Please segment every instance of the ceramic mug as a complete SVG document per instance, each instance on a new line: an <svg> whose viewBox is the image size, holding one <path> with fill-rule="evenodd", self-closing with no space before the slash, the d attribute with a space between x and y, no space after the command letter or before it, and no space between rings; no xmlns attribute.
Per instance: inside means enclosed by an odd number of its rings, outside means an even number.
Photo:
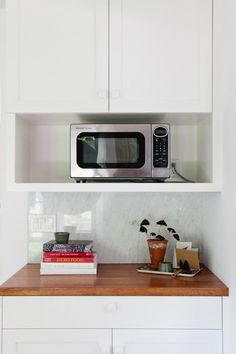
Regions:
<svg viewBox="0 0 236 354"><path fill-rule="evenodd" d="M163 272L167 272L172 273L173 271L173 267L171 262L162 262L159 264L158 271Z"/></svg>

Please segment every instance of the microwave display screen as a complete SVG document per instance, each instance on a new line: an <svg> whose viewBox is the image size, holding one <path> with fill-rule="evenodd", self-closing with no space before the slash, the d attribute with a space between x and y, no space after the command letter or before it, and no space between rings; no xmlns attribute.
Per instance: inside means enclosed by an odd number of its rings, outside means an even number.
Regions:
<svg viewBox="0 0 236 354"><path fill-rule="evenodd" d="M140 132L113 132L115 133L107 132L107 133L99 132L93 133L89 132L79 134L77 138L77 163L79 167L86 168L138 168L144 165L145 159L145 138Z"/></svg>

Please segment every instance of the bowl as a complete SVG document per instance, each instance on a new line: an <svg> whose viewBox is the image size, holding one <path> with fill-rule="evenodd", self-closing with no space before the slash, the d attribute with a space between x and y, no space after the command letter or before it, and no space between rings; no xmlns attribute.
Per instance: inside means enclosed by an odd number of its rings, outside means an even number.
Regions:
<svg viewBox="0 0 236 354"><path fill-rule="evenodd" d="M56 243L61 244L67 244L69 239L69 232L56 232L54 233L55 237Z"/></svg>

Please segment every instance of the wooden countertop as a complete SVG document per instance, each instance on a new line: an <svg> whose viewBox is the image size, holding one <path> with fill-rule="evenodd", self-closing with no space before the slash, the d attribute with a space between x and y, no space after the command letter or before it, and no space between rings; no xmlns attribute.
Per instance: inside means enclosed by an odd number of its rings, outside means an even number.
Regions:
<svg viewBox="0 0 236 354"><path fill-rule="evenodd" d="M228 288L211 272L206 268L193 278L175 277L138 273L136 270L141 264L98 264L98 275L46 275L40 276L39 271L39 264L28 264L0 286L0 295L3 296L228 296Z"/></svg>

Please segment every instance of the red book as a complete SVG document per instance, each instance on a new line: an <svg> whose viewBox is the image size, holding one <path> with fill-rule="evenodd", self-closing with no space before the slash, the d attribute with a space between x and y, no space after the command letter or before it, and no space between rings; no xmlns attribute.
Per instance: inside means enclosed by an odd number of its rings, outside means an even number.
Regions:
<svg viewBox="0 0 236 354"><path fill-rule="evenodd" d="M44 255L43 256L43 262L48 263L93 263L94 261L94 257L48 257Z"/></svg>
<svg viewBox="0 0 236 354"><path fill-rule="evenodd" d="M94 256L94 252L90 251L88 252L43 252L43 256L50 257L81 257L85 258L86 257L92 257Z"/></svg>

